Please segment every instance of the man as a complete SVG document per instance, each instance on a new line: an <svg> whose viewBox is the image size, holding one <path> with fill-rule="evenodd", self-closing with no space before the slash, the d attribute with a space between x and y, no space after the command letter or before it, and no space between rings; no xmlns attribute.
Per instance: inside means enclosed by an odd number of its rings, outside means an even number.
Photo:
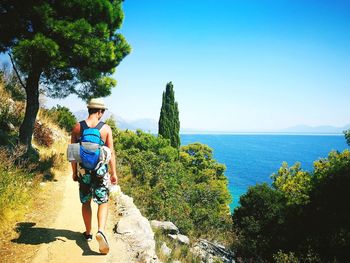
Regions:
<svg viewBox="0 0 350 263"><path fill-rule="evenodd" d="M106 254L109 252L109 246L105 234L105 229L108 212L108 189L109 181L113 184L118 184L118 179L116 173L116 166L114 149L113 144L112 130L106 123L100 129L101 140L102 139L111 152L111 158L109 162L110 170L110 176L108 171L103 172L102 176L96 174L96 172L83 169L76 162L72 162L73 180L79 182L79 186L80 200L82 204L82 215L86 230L83 235L87 241L92 241L91 224L92 219L91 200L92 198L98 205L97 217L98 221L98 231L96 235L96 238L99 244L99 249L101 253ZM90 100L87 106L89 114L88 118L85 121L86 125L82 122L76 124L73 129L71 136L71 143L78 143L83 131L83 126L93 128L98 125L106 109L103 99L97 98Z"/></svg>

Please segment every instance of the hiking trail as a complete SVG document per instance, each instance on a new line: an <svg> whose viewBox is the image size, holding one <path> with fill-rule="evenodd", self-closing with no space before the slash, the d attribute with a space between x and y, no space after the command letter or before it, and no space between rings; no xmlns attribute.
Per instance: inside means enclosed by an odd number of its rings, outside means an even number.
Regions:
<svg viewBox="0 0 350 263"><path fill-rule="evenodd" d="M82 234L85 230L81 212L81 205L79 199L78 183L73 181L70 175L59 175L56 183L50 182L46 184L53 184L52 189L48 191L51 199L45 202L45 207L39 207L39 211L34 212L42 219L18 223L17 228L19 235L16 239L12 240L12 256L5 258L5 262L15 262L20 259L22 262L43 263L62 263L66 262L83 263L100 263L111 262L122 263L135 262L129 246L125 241L116 238L113 229L118 221L115 205L110 201L108 220L105 233L108 239L110 250L106 256L99 253L98 243L95 237L97 230L97 205L92 202L92 225L93 241L87 242ZM48 185L42 187L51 187ZM21 250L23 253L21 257Z"/></svg>
<svg viewBox="0 0 350 263"><path fill-rule="evenodd" d="M110 247L110 252L106 255L99 254L98 244L95 237L97 230L97 220L96 215L97 205L92 202L93 217L92 226L93 239L90 243L85 240L82 234L85 230L81 214L81 205L79 199L78 188L78 184L72 180L70 176L66 176L62 178L65 182L64 192L61 206L56 219L52 226L49 227L47 241L40 248L36 256L33 260L32 263L57 262L92 262L96 263L109 262L131 262L127 245L114 237L113 229L115 224L116 217L112 211L112 204L110 207L107 225L106 232Z"/></svg>

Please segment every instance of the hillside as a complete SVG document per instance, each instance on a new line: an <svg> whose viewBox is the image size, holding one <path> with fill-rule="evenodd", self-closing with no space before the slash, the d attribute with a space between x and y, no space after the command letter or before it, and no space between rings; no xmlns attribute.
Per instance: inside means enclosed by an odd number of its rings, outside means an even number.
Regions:
<svg viewBox="0 0 350 263"><path fill-rule="evenodd" d="M158 124L156 120L150 119L127 120L120 116L116 115L110 111L106 111L105 116L104 114L103 119L104 121L110 118L110 117L114 118L119 129L124 130L131 130L136 131L134 130L140 129L147 132L156 133L158 132ZM86 118L87 116L87 112L86 110L82 110L80 111L74 112L74 114L77 120L82 120Z"/></svg>

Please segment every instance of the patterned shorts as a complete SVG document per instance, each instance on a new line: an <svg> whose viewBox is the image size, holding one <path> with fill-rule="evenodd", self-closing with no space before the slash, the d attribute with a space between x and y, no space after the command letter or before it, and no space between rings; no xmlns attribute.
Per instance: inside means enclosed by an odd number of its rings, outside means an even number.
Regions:
<svg viewBox="0 0 350 263"><path fill-rule="evenodd" d="M79 183L79 191L80 199L81 203L85 203L93 198L93 201L98 204L108 203L109 189L109 183L110 177L107 168L107 164L105 167L101 167L97 172L90 173L83 169L79 169L79 175L78 179Z"/></svg>

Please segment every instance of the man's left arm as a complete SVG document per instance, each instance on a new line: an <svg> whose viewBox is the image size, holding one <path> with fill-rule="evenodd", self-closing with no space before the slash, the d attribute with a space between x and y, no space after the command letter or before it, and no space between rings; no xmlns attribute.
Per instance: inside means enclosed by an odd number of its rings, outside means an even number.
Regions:
<svg viewBox="0 0 350 263"><path fill-rule="evenodd" d="M112 184L118 184L118 179L116 169L116 158L114 148L112 132L111 128L108 126L106 141L105 145L111 150L111 158L109 162L111 173L110 171L111 176L110 179Z"/></svg>

